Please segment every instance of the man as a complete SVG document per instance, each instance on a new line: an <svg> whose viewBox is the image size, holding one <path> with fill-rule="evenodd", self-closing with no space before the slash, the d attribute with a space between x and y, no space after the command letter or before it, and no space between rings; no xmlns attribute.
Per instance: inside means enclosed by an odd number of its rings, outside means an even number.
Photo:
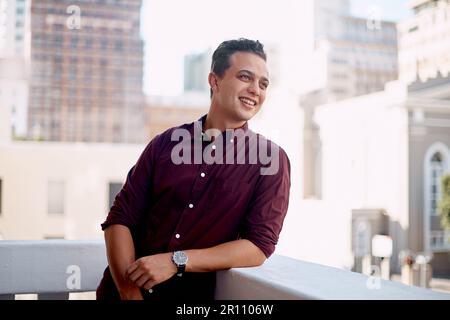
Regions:
<svg viewBox="0 0 450 320"><path fill-rule="evenodd" d="M211 93L210 111L198 121L170 129L154 138L146 147L136 164L129 172L124 186L117 196L106 220L102 225L104 231L109 265L97 290L97 299L214 299L215 271L237 267L259 266L273 253L287 211L290 185L290 165L286 153L274 143L248 129L247 121L256 115L264 102L269 83L265 52L261 43L246 39L224 41L213 54L211 73L208 77ZM269 161L262 156L270 154ZM179 142L179 137L184 137L183 142ZM258 151L258 160L253 158Z"/></svg>

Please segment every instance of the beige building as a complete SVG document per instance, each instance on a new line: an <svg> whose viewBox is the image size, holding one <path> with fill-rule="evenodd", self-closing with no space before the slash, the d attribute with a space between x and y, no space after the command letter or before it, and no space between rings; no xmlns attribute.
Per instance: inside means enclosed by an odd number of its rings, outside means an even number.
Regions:
<svg viewBox="0 0 450 320"><path fill-rule="evenodd" d="M145 145L117 145L94 143L86 144L82 143L38 142L18 142L0 146L0 170L1 192L0 232L4 239L41 239L50 238L83 239L102 238L100 224L104 220L115 195L119 191L129 169L133 166Z"/></svg>
<svg viewBox="0 0 450 320"><path fill-rule="evenodd" d="M391 268L399 273L398 255L402 250L409 249L416 253L427 252L433 254L432 266L435 275L450 276L450 240L449 233L442 230L436 210L436 203L440 196L439 180L442 175L450 172L450 79L446 78L423 84L419 83L407 87L400 82L389 83L385 91L317 107L316 120L321 129L323 177L322 175L323 201L335 204L335 214L340 215L350 227L356 219L368 221L368 227L358 233L353 230L353 240L347 243L348 255L353 256L356 263L358 255L357 247L363 247L362 251L371 251L371 239L376 234L389 235L393 240L393 248ZM367 249L364 243L356 245L360 241L366 241Z"/></svg>
<svg viewBox="0 0 450 320"><path fill-rule="evenodd" d="M0 104L0 176L0 239L14 240L60 238L71 239L102 238L100 223L103 222L116 194L120 189L129 170L134 164L145 146L98 143L72 143L50 142L9 141L10 131L4 129L10 115L6 113L7 108Z"/></svg>
<svg viewBox="0 0 450 320"><path fill-rule="evenodd" d="M450 2L446 0L415 0L410 2L410 8L415 12L414 16L398 24L399 40L399 78L409 84L417 80L424 81L440 76L447 77L450 71L450 37Z"/></svg>
<svg viewBox="0 0 450 320"><path fill-rule="evenodd" d="M202 92L194 92L186 93L180 96L172 97L161 97L149 96L146 100L146 117L148 120L146 124L146 131L150 138L152 138L168 129L185 123L189 123L198 119L209 111L209 92L207 91Z"/></svg>

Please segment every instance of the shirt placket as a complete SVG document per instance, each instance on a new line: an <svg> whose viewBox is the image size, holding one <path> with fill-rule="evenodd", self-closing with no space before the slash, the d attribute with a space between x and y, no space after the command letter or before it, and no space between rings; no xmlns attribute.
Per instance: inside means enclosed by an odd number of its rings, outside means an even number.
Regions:
<svg viewBox="0 0 450 320"><path fill-rule="evenodd" d="M190 193L189 198L187 199L185 207L179 219L169 244L169 250L175 250L182 245L186 230L184 230L184 223L185 219L189 219L195 216L195 210L197 210L197 205L201 195L204 191L204 186L208 179L211 171L213 169L213 165L209 165L203 162L202 160L201 164L192 164L196 167L195 172L194 179ZM197 138L200 139L204 142L200 144L202 153L202 155L205 148L205 146L212 142L203 140L202 136ZM192 149L195 153L195 148L193 145Z"/></svg>

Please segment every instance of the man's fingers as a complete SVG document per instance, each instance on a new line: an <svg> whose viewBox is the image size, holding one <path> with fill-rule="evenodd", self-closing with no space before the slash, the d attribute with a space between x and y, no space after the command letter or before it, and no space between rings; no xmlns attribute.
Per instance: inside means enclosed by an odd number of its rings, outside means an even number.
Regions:
<svg viewBox="0 0 450 320"><path fill-rule="evenodd" d="M134 283L144 274L143 270L139 269L138 269L134 271L128 276L128 279Z"/></svg>
<svg viewBox="0 0 450 320"><path fill-rule="evenodd" d="M150 280L152 279L148 280L144 285L143 288L148 291L148 290L153 288L157 283L155 280Z"/></svg>
<svg viewBox="0 0 450 320"><path fill-rule="evenodd" d="M139 287L143 287L145 283L149 281L150 279L146 274L142 274L136 281L133 281L134 284Z"/></svg>
<svg viewBox="0 0 450 320"><path fill-rule="evenodd" d="M126 276L129 277L130 277L130 275L138 268L138 264L139 263L135 262L133 263L127 268L126 272Z"/></svg>

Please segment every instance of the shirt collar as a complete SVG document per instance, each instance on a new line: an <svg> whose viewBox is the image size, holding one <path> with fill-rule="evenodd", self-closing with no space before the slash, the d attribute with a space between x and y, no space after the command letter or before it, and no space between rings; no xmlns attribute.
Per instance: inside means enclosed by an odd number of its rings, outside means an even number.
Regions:
<svg viewBox="0 0 450 320"><path fill-rule="evenodd" d="M192 124L189 129L190 133L191 133L191 137L194 137L195 133L201 133L199 137L196 138L202 139L202 136L205 134L203 128L203 124L206 122L207 114L205 114L196 121L192 123ZM248 121L246 121L241 127L233 129L226 129L226 130L222 132L222 134L226 133L227 130L232 130L234 135L235 132L241 133L244 132L245 134L249 130L248 125ZM196 130L193 129L195 128Z"/></svg>

